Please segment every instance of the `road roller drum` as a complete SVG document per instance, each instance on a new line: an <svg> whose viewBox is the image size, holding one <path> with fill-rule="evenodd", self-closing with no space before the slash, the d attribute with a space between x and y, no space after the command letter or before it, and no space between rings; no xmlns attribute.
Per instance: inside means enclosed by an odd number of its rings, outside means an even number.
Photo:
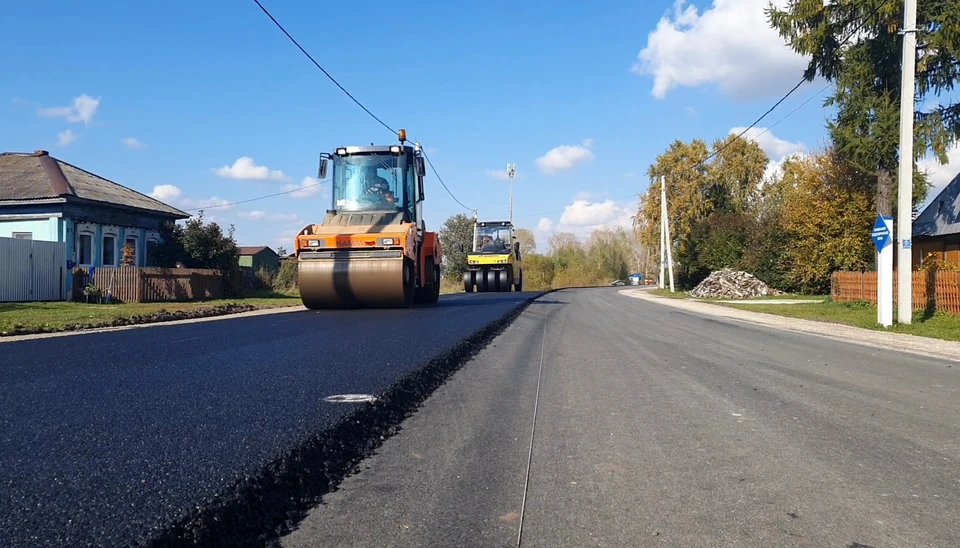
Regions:
<svg viewBox="0 0 960 548"><path fill-rule="evenodd" d="M298 266L298 273L301 298L305 306L312 309L343 308L405 307L413 305L415 289L413 263L398 252L356 252L341 252L337 257L311 258L301 257Z"/></svg>

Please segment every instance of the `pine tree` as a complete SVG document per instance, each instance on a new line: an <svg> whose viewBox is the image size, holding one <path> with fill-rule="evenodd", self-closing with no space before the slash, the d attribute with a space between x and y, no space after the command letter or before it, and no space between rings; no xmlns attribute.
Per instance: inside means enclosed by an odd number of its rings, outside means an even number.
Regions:
<svg viewBox="0 0 960 548"><path fill-rule="evenodd" d="M879 213L893 216L894 186L899 158L899 125L903 0L836 0L825 5L822 0L791 0L785 11L770 5L766 10L770 23L796 52L812 58L803 76L810 82L818 75L835 84L835 93L825 101L825 106L835 106L838 112L828 126L836 150L846 162L876 177L876 208ZM960 3L955 0L922 0L918 5L916 33L918 54L916 101L922 106L926 95L951 91L960 75L960 34L956 30L960 21ZM947 162L946 152L952 142L960 137L960 104L923 106L916 114L914 162L932 150L942 165ZM915 170L913 199L916 204L924 199L929 188L926 177Z"/></svg>

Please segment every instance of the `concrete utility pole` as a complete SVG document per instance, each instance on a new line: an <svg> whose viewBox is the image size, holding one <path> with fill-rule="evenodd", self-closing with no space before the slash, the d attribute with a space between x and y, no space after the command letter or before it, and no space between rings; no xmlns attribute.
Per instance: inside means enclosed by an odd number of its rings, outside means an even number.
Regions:
<svg viewBox="0 0 960 548"><path fill-rule="evenodd" d="M515 167L515 163L507 163L507 175L509 179L510 188L509 207L509 220L512 224L513 197L513 183L516 171Z"/></svg>
<svg viewBox="0 0 960 548"><path fill-rule="evenodd" d="M916 22L917 0L905 0L903 29L899 32L903 35L901 89L899 177L899 194L897 228L898 250L898 319L901 324L912 324L912 216L914 101L916 51Z"/></svg>
<svg viewBox="0 0 960 548"><path fill-rule="evenodd" d="M667 268L669 272L670 289L671 293L675 291L674 282L674 276L670 233L668 211L666 198L665 177L661 175L661 245L662 249L661 254L661 282L660 287L663 288L663 250L665 247Z"/></svg>

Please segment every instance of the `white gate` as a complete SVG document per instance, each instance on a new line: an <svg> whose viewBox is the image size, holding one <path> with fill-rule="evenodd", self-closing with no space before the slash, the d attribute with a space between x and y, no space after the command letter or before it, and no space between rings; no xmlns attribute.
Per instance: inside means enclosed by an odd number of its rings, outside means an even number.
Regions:
<svg viewBox="0 0 960 548"><path fill-rule="evenodd" d="M0 302L59 301L65 300L69 273L66 262L66 243L0 237Z"/></svg>

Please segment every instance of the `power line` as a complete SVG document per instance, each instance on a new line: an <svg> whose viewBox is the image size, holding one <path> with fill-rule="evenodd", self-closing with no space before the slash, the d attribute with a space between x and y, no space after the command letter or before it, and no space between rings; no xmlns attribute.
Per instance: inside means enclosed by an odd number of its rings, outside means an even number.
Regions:
<svg viewBox="0 0 960 548"><path fill-rule="evenodd" d="M702 165L716 156L739 139L780 105L785 100L808 80L804 76L798 83L753 123L706 158L687 168L680 171L675 177L702 166ZM791 115L833 84L829 82L827 85L796 108L757 136L762 135ZM859 32L870 18L865 16L858 26L852 31L838 44L838 48L843 46L855 35ZM548 215L565 211L565 209L547 212L519 215L517 217L524 217L544 215ZM891 0L884 0L869 17L875 17ZM642 192L614 199L617 201L640 196Z"/></svg>
<svg viewBox="0 0 960 548"><path fill-rule="evenodd" d="M368 114L380 124L396 136L398 132L384 122L374 114L358 100L354 97L331 75L311 56L258 0L253 0L258 6L302 53L338 87L342 91ZM430 160L425 151L421 150L431 169L449 195L462 207L472 212L474 209L466 206L456 198L444 182Z"/></svg>
<svg viewBox="0 0 960 548"><path fill-rule="evenodd" d="M473 211L473 208L469 208L457 199L449 189L433 165L431 160L424 150L421 151L423 155L431 169L443 187L454 200L462 207L470 211Z"/></svg>
<svg viewBox="0 0 960 548"><path fill-rule="evenodd" d="M392 133L397 134L397 131L392 128L381 120L355 98L314 59L286 30L258 0L253 0L260 8L291 41L299 48L302 53L338 87L359 106L372 117Z"/></svg>
<svg viewBox="0 0 960 548"><path fill-rule="evenodd" d="M220 207L224 207L241 204L292 193L301 191L305 189L317 186L324 183L330 182L329 178L309 185L303 185L292 190L277 193L258 197L240 201L223 204L209 205L211 206L186 209L183 211L196 211L210 209Z"/></svg>

